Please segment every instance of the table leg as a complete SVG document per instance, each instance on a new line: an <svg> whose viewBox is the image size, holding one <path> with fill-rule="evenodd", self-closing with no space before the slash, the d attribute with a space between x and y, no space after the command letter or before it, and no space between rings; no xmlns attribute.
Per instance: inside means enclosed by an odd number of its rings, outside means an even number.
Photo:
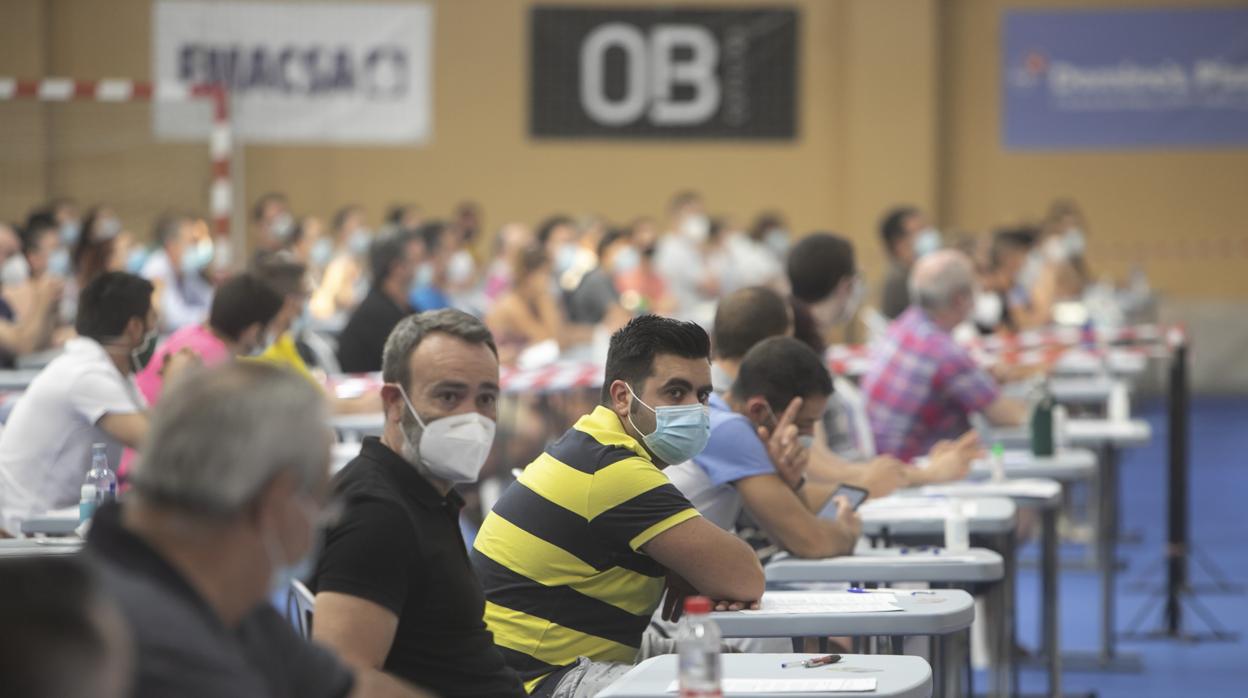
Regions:
<svg viewBox="0 0 1248 698"><path fill-rule="evenodd" d="M1041 645L1048 664L1048 695L1052 698L1062 698L1058 593L1058 553L1057 508L1050 507L1042 510L1042 564L1042 640Z"/></svg>
<svg viewBox="0 0 1248 698"><path fill-rule="evenodd" d="M1101 523L1104 529L1101 539L1103 544L1098 553L1102 567L1101 590L1101 644L1100 661L1107 664L1113 661L1115 647L1115 612L1117 559L1116 546L1118 531L1118 510L1119 488L1117 473L1117 450L1110 445L1104 449L1105 468L1104 489L1102 496L1102 505L1105 515Z"/></svg>

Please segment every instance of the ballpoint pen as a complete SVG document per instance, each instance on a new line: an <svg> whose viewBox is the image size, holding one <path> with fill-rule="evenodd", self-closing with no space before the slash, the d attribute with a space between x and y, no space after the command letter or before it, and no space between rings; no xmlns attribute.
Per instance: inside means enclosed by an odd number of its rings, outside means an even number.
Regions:
<svg viewBox="0 0 1248 698"><path fill-rule="evenodd" d="M809 659L786 662L781 664L781 668L801 667L810 668L838 663L841 659L841 655L837 655L833 654Z"/></svg>

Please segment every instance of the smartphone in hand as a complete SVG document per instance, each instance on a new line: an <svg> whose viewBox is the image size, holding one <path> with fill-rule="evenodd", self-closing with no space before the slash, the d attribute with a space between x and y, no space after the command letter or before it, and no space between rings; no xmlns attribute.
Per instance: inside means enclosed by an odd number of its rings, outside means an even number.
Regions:
<svg viewBox="0 0 1248 698"><path fill-rule="evenodd" d="M868 496L868 491L862 488L845 484L840 484L819 514L819 518L834 519L838 516L838 506L835 500L838 497L844 496L849 502L852 510L856 511L862 503Z"/></svg>

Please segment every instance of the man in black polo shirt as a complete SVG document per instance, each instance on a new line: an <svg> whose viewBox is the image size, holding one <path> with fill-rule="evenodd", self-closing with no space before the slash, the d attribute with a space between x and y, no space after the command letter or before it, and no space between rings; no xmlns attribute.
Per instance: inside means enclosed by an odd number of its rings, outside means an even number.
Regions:
<svg viewBox="0 0 1248 698"><path fill-rule="evenodd" d="M420 238L406 233L397 233L380 238L370 246L369 255L372 283L368 294L352 314L339 337L338 359L342 370L348 373L376 372L381 369L382 353L388 336L399 321L412 312L409 301L409 294L424 247Z"/></svg>
<svg viewBox="0 0 1248 698"><path fill-rule="evenodd" d="M276 367L251 362L229 364L190 376L167 391L153 422L147 447L130 474L132 489L122 506L108 505L96 513L87 543L87 556L99 569L105 592L116 600L134 635L137 664L133 695L141 698L247 696L282 698L412 697L420 694L385 674L350 669L324 649L305 642L266 600L271 590L285 587L298 564L311 550L328 476L330 438L325 427L326 409L317 388L298 375Z"/></svg>
<svg viewBox="0 0 1248 698"><path fill-rule="evenodd" d="M439 310L409 317L400 322L386 342L383 361L385 426L382 438L365 440L360 454L335 478L334 489L346 507L341 521L329 531L312 586L316 593L315 638L338 651L352 665L381 669L433 689L442 696L525 696L517 677L506 665L483 621L485 601L479 581L472 570L458 522L462 502L453 484L475 481L492 445L497 409L499 368L494 340L481 321L456 310Z"/></svg>

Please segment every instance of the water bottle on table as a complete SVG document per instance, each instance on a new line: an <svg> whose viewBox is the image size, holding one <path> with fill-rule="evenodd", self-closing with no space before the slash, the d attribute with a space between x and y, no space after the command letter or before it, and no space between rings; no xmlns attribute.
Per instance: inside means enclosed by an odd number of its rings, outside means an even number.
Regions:
<svg viewBox="0 0 1248 698"><path fill-rule="evenodd" d="M92 444L92 458L91 467L87 474L84 485L93 485L97 504L116 499L117 483L116 477L109 465L106 450L106 445L102 443Z"/></svg>
<svg viewBox="0 0 1248 698"><path fill-rule="evenodd" d="M716 624L709 617L712 607L710 600L699 595L685 599L684 612L677 635L679 698L722 698L721 634Z"/></svg>

